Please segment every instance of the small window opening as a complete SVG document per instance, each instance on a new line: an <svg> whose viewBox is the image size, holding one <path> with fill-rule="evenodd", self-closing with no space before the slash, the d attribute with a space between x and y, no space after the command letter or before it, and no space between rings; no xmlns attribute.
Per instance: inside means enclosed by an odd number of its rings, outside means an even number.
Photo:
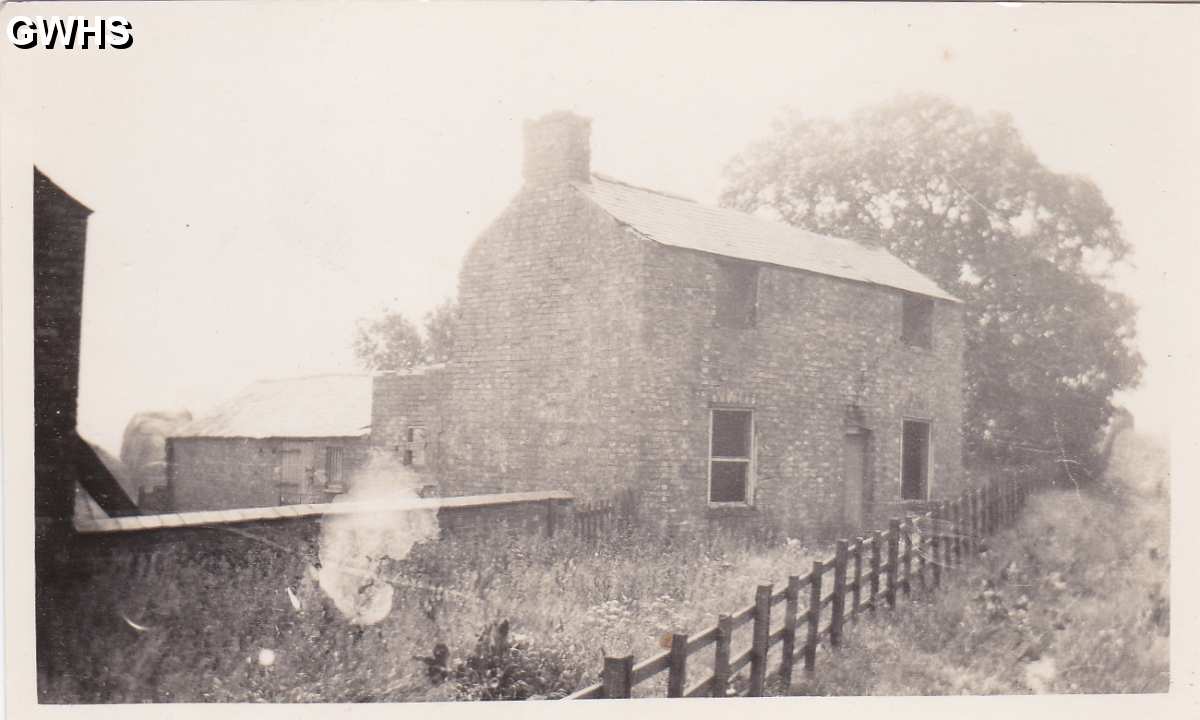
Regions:
<svg viewBox="0 0 1200 720"><path fill-rule="evenodd" d="M722 327L739 328L753 327L756 323L758 300L758 266L750 263L740 262L718 261L719 271L717 302L717 324Z"/></svg>
<svg viewBox="0 0 1200 720"><path fill-rule="evenodd" d="M344 488L344 448L340 447L326 447L326 466L325 470L326 484L327 488L334 489L340 489Z"/></svg>
<svg viewBox="0 0 1200 720"><path fill-rule="evenodd" d="M903 424L902 439L902 463L901 496L902 500L925 500L928 496L929 452L930 438L930 426L929 422L904 420Z"/></svg>
<svg viewBox="0 0 1200 720"><path fill-rule="evenodd" d="M753 432L752 412L748 410L735 410L713 409L711 413L710 468L709 499L711 503L736 503L749 504L751 496Z"/></svg>
<svg viewBox="0 0 1200 720"><path fill-rule="evenodd" d="M932 343L933 300L929 297L907 293L903 295L902 308L902 340L909 345L924 348L930 348Z"/></svg>
<svg viewBox="0 0 1200 720"><path fill-rule="evenodd" d="M403 457L403 464L408 466L421 467L426 466L426 452L427 448L426 429L421 426L411 426L407 428Z"/></svg>

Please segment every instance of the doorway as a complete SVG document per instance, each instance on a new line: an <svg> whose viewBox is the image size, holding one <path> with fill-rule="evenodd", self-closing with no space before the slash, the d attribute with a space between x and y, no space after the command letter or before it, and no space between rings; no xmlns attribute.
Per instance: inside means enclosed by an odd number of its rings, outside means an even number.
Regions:
<svg viewBox="0 0 1200 720"><path fill-rule="evenodd" d="M844 476L844 496L843 519L846 526L854 530L862 529L863 524L864 492L866 485L868 434L865 430L844 434L843 470Z"/></svg>

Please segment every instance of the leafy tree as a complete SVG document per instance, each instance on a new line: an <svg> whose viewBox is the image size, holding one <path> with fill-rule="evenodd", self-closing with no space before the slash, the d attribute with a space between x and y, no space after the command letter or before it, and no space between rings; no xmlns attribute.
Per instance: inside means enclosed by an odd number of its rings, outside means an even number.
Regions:
<svg viewBox="0 0 1200 720"><path fill-rule="evenodd" d="M458 318L458 306L452 299L448 299L425 315L425 340L426 346L425 353L428 361L434 363L446 362L449 358L453 348L454 336Z"/></svg>
<svg viewBox="0 0 1200 720"><path fill-rule="evenodd" d="M353 343L354 355L364 367L373 371L400 370L424 364L446 362L450 356L458 316L457 305L451 300L447 300L425 315L423 330L398 311L386 311L375 317L361 320L357 323Z"/></svg>
<svg viewBox="0 0 1200 720"><path fill-rule="evenodd" d="M424 343L416 325L402 314L394 311L388 311L375 318L360 320L356 328L353 346L355 356L363 366L372 371L401 370L422 364L424 357Z"/></svg>
<svg viewBox="0 0 1200 720"><path fill-rule="evenodd" d="M743 210L765 212L812 231L882 245L965 302L965 437L968 460L1013 461L1031 453L1051 453L1072 471L1092 461L1100 433L1113 411L1112 394L1138 383L1143 362L1134 345L1135 306L1106 283L1130 251L1120 225L1098 188L1086 178L1056 173L1044 167L1021 138L1009 115L979 115L934 96L901 96L889 102L858 111L844 121L811 118L796 114L780 119L769 136L751 146L729 164L723 203Z"/></svg>

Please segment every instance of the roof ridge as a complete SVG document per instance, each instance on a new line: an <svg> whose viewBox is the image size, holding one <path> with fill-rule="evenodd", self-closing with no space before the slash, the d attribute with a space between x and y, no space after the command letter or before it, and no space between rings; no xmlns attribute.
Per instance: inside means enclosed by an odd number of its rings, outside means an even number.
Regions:
<svg viewBox="0 0 1200 720"><path fill-rule="evenodd" d="M652 193L673 199L707 207L692 198L632 183L598 172L592 172L592 177L597 178L603 181L621 185L634 189Z"/></svg>

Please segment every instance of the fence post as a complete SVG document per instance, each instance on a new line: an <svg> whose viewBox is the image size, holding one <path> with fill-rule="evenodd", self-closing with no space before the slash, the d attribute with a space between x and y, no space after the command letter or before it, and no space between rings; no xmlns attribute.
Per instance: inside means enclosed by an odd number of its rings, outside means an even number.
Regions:
<svg viewBox="0 0 1200 720"><path fill-rule="evenodd" d="M994 534L1000 528L999 503L999 483L993 483L989 493L991 497L989 505L989 534Z"/></svg>
<svg viewBox="0 0 1200 720"><path fill-rule="evenodd" d="M910 595L911 591L912 558L913 550L912 532L913 528L913 523L911 519L906 519L903 526L903 542L904 546L903 553L903 579L901 585L902 591L906 597Z"/></svg>
<svg viewBox="0 0 1200 720"><path fill-rule="evenodd" d="M869 607L873 613L877 608L877 601L879 593L881 567L882 543L882 534L878 531L872 532L872 554L871 558L872 574L871 583L870 602Z"/></svg>
<svg viewBox="0 0 1200 720"><path fill-rule="evenodd" d="M687 633L672 633L668 670L667 697L672 698L679 698L683 697L686 685L687 646L689 638Z"/></svg>
<svg viewBox="0 0 1200 720"><path fill-rule="evenodd" d="M957 501L950 501L947 506L947 514L949 530L947 560L947 567L957 567L959 560L959 543L961 535L959 520L959 507Z"/></svg>
<svg viewBox="0 0 1200 720"><path fill-rule="evenodd" d="M980 538L984 537L989 534L989 525L990 521L989 514L989 506L990 498L989 494L990 482L979 489L980 516Z"/></svg>
<svg viewBox="0 0 1200 720"><path fill-rule="evenodd" d="M733 629L730 614L721 614L718 619L718 629L715 648L712 689L712 696L722 698L727 696L730 677L730 649Z"/></svg>
<svg viewBox="0 0 1200 720"><path fill-rule="evenodd" d="M862 563L863 538L861 536L856 539L853 549L854 573L854 578L852 590L852 604L851 617L856 619L859 613L861 605Z"/></svg>
<svg viewBox="0 0 1200 720"><path fill-rule="evenodd" d="M939 503L934 506L932 517L930 544L931 542L930 559L932 570L932 588L940 587L943 549L941 533L942 512L943 504Z"/></svg>
<svg viewBox="0 0 1200 720"><path fill-rule="evenodd" d="M889 608L894 608L896 601L896 593L899 547L900 520L896 517L889 520L888 559L887 582L887 593L886 597Z"/></svg>
<svg viewBox="0 0 1200 720"><path fill-rule="evenodd" d="M813 564L810 577L810 596L807 617L807 638L804 650L804 661L805 671L811 674L815 669L815 656L819 635L819 624L821 613L821 601L824 565L821 560L815 560Z"/></svg>
<svg viewBox="0 0 1200 720"><path fill-rule="evenodd" d="M629 655L622 657L605 657L602 677L605 698L630 698L632 691L632 678L633 656Z"/></svg>
<svg viewBox="0 0 1200 720"><path fill-rule="evenodd" d="M977 539L977 527L978 523L977 502L977 488L971 488L967 494L967 550L968 554L972 555L976 553L978 548Z"/></svg>
<svg viewBox="0 0 1200 720"><path fill-rule="evenodd" d="M757 586L756 591L752 641L753 645L750 670L750 683L748 696L753 697L762 696L765 683L767 663L771 599L774 587L770 584Z"/></svg>
<svg viewBox="0 0 1200 720"><path fill-rule="evenodd" d="M846 540L837 540L834 564L833 594L831 608L830 644L834 647L840 646L844 613L844 608L848 544Z"/></svg>
<svg viewBox="0 0 1200 720"><path fill-rule="evenodd" d="M789 576L786 592L784 624L784 632L782 640L782 661L779 673L785 688L790 687L794 664L800 582L799 576Z"/></svg>

